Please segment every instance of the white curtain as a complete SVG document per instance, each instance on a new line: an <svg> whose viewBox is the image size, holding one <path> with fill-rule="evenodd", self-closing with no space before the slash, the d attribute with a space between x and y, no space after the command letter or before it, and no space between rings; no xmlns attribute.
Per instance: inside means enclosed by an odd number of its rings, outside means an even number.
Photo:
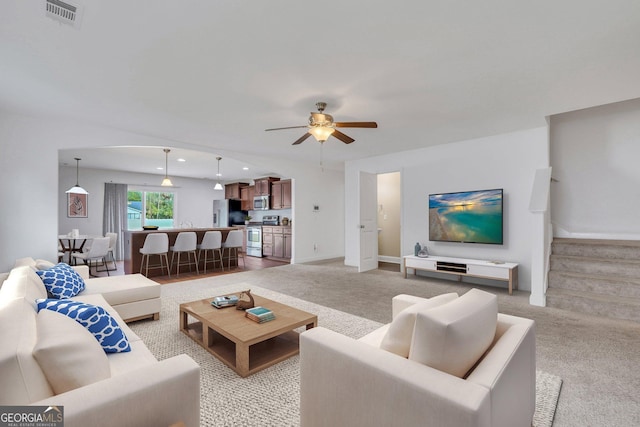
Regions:
<svg viewBox="0 0 640 427"><path fill-rule="evenodd" d="M123 230L127 230L127 210L128 188L126 184L105 183L104 196L103 234L103 235L110 231L118 234L115 254L116 260L122 260L124 256Z"/></svg>

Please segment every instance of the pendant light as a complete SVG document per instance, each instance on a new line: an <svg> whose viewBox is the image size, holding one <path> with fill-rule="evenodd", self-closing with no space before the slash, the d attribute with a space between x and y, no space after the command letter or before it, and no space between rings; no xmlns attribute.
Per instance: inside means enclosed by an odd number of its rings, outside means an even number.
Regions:
<svg viewBox="0 0 640 427"><path fill-rule="evenodd" d="M85 189L79 186L79 164L80 158L73 158L75 159L77 164L76 167L76 183L73 187L66 191L66 193L68 193L89 194Z"/></svg>
<svg viewBox="0 0 640 427"><path fill-rule="evenodd" d="M173 186L172 182L171 181L168 176L168 154L171 150L166 148L162 150L165 152L166 161L165 159L165 176L161 184L161 186Z"/></svg>
<svg viewBox="0 0 640 427"><path fill-rule="evenodd" d="M220 169L220 161L222 158L220 157L216 157L218 164L218 170L216 175L218 180L215 185L214 188L214 190L223 190L223 186L221 184L219 180L221 176Z"/></svg>

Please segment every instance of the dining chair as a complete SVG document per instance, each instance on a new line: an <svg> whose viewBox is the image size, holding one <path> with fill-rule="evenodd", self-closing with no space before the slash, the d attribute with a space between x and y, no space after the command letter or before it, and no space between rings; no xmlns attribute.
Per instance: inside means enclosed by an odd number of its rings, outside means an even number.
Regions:
<svg viewBox="0 0 640 427"><path fill-rule="evenodd" d="M117 270L117 266L115 256L116 246L118 235L117 233L111 232L107 232L109 233L105 233L105 237L109 237L110 241L109 242L108 255L111 260L113 263L113 268L109 271L113 271Z"/></svg>
<svg viewBox="0 0 640 427"><path fill-rule="evenodd" d="M81 259L85 264L89 266L89 272L91 276L92 265L97 273L98 271L97 267L99 262L106 266L106 257L108 253L109 241L109 237L102 237L100 238L94 238L92 242L90 250L87 252L76 252L72 254L74 261ZM108 275L110 271L106 270Z"/></svg>

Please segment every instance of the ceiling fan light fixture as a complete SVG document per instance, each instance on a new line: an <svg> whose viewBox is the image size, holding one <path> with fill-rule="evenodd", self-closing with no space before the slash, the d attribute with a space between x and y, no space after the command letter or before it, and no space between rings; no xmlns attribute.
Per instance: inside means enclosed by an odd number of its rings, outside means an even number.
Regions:
<svg viewBox="0 0 640 427"><path fill-rule="evenodd" d="M377 123L372 121L366 122L335 122L332 116L323 112L326 106L325 102L316 103L319 112L311 112L306 126L294 126L265 129L265 131L272 131L290 129L306 128L307 132L291 144L294 146L300 144L312 135L318 142L322 143L332 136L346 144L350 144L356 140L336 129L337 128L378 128Z"/></svg>
<svg viewBox="0 0 640 427"><path fill-rule="evenodd" d="M333 127L323 126L312 126L308 132L319 142L323 142L327 140L335 130Z"/></svg>
<svg viewBox="0 0 640 427"><path fill-rule="evenodd" d="M172 182L171 181L168 176L168 154L171 150L166 148L162 150L165 152L165 176L161 184L161 186L173 186Z"/></svg>
<svg viewBox="0 0 640 427"><path fill-rule="evenodd" d="M87 194L89 194L85 189L80 186L79 185L79 164L80 158L74 158L76 161L76 183L73 187L66 191L66 193Z"/></svg>

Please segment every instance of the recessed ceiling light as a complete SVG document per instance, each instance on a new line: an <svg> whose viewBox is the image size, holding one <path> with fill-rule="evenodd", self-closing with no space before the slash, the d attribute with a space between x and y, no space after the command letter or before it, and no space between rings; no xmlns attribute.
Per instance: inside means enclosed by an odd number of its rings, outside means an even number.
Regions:
<svg viewBox="0 0 640 427"><path fill-rule="evenodd" d="M163 170L165 168L161 167L158 167L155 169L159 170Z"/></svg>
<svg viewBox="0 0 640 427"><path fill-rule="evenodd" d="M249 170L249 168L245 166L244 168L243 166L243 170Z"/></svg>
<svg viewBox="0 0 640 427"><path fill-rule="evenodd" d="M186 160L182 158L178 158L177 161L180 162L186 162Z"/></svg>

